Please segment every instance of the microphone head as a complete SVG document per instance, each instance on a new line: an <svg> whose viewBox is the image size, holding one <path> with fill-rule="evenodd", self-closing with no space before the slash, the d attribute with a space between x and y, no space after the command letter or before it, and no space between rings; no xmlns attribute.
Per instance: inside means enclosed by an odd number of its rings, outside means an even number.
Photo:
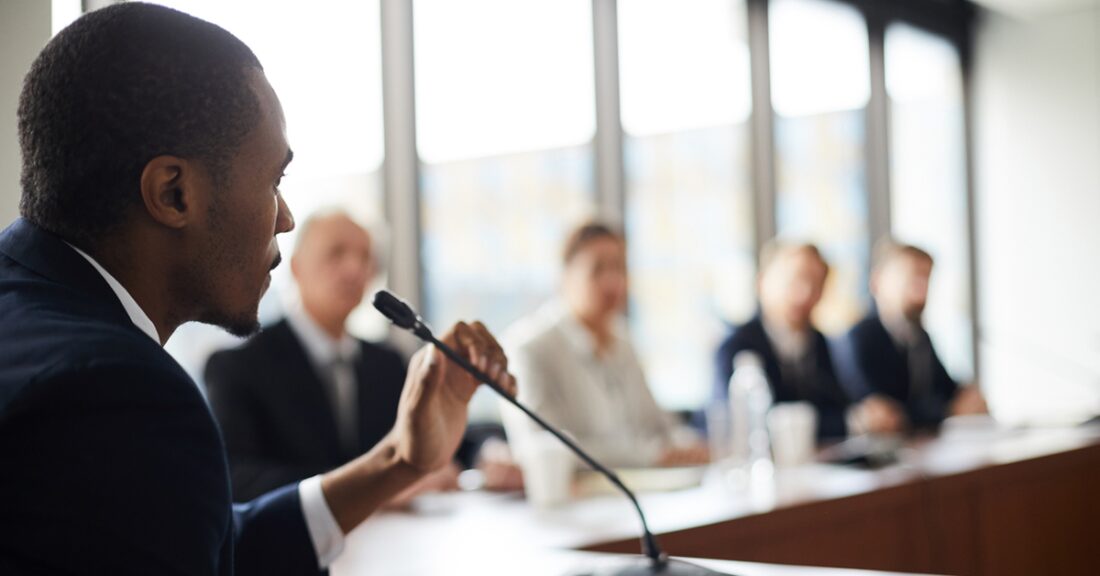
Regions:
<svg viewBox="0 0 1100 576"><path fill-rule="evenodd" d="M415 311L405 302L391 293L385 290L380 290L374 294L372 303L375 308L397 326L404 329L410 330L414 329L418 322L419 318Z"/></svg>

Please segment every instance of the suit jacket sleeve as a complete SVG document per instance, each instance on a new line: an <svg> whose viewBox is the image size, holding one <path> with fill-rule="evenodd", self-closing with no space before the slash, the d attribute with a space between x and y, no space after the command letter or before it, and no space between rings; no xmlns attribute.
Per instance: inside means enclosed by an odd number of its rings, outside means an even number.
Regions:
<svg viewBox="0 0 1100 576"><path fill-rule="evenodd" d="M837 377L841 386L850 398L855 402L861 401L874 392L862 365L862 358L868 354L857 330L853 329L832 343L832 351Z"/></svg>
<svg viewBox="0 0 1100 576"><path fill-rule="evenodd" d="M737 352L742 348L738 342L735 334L730 334L721 344L715 354L715 379L713 389L712 400L716 402L727 402L729 397L728 383L733 374L732 361Z"/></svg>
<svg viewBox="0 0 1100 576"><path fill-rule="evenodd" d="M296 494L280 493L256 502L240 514L232 515L224 454L217 427L193 383L180 371L136 362L130 365L94 364L56 374L28 386L3 414L0 453L10 458L0 479L0 493L20 495L0 503L0 513L24 528L5 535L0 546L16 552L28 568L54 573L205 575L231 573L235 539L241 543L238 574L306 574L319 571L300 509L294 514Z"/></svg>
<svg viewBox="0 0 1100 576"><path fill-rule="evenodd" d="M230 472L236 500L246 500L313 475L319 471L307 467L297 466L265 455L264 425L260 421L253 386L248 385L255 376L254 369L225 351L213 355L208 362L204 374L210 405L221 427L230 464Z"/></svg>
<svg viewBox="0 0 1100 576"><path fill-rule="evenodd" d="M935 350L933 348L932 352L934 383L935 391L938 397L941 398L945 405L945 411L944 416L946 417L948 409L958 390L959 386L958 382L951 377Z"/></svg>

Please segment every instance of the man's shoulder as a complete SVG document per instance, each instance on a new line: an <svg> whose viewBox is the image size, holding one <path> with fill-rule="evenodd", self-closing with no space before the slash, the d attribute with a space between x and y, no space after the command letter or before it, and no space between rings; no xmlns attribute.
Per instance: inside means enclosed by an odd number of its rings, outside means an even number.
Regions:
<svg viewBox="0 0 1100 576"><path fill-rule="evenodd" d="M4 404L23 393L28 386L57 379L76 378L82 375L92 378L114 372L157 374L157 378L166 378L189 382L187 375L171 357L155 342L133 325L110 321L63 306L59 307L32 300L33 306L13 314L0 312L0 321L5 327L0 333L0 403Z"/></svg>
<svg viewBox="0 0 1100 576"><path fill-rule="evenodd" d="M881 320L877 315L872 313L865 316L850 328L847 334L850 339L857 343L878 340L889 337Z"/></svg>
<svg viewBox="0 0 1100 576"><path fill-rule="evenodd" d="M758 347L764 340L765 335L762 322L759 318L755 317L744 323L732 327L720 346L721 349L731 350L737 350Z"/></svg>

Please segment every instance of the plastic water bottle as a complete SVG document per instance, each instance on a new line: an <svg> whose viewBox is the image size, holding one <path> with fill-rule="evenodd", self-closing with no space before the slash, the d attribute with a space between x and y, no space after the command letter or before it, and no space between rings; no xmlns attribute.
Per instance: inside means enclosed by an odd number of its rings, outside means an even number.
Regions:
<svg viewBox="0 0 1100 576"><path fill-rule="evenodd" d="M770 480L774 469L771 451L771 444L767 424L767 415L772 405L773 399L760 355L748 350L738 353L733 360L733 373L729 382L729 398L732 429L732 448L735 474L740 481L752 481Z"/></svg>

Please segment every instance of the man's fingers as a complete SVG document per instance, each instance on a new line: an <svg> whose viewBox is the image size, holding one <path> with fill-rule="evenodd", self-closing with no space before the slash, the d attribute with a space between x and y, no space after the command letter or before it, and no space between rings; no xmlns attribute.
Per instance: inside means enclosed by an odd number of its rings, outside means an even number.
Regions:
<svg viewBox="0 0 1100 576"><path fill-rule="evenodd" d="M498 382L503 389L511 396L515 397L518 392L517 384L515 378L511 373L505 372L501 377Z"/></svg>
<svg viewBox="0 0 1100 576"><path fill-rule="evenodd" d="M471 363L474 367L509 394L513 396L517 393L515 378L508 371L508 359L501 345L488 329L481 322L476 321L469 323L457 322L444 338L444 341L453 347Z"/></svg>
<svg viewBox="0 0 1100 576"><path fill-rule="evenodd" d="M503 349L489 330L480 321L476 321L471 324L471 328L478 337L483 346L484 351L487 356L490 366L498 366L500 370L507 370L507 358Z"/></svg>
<svg viewBox="0 0 1100 576"><path fill-rule="evenodd" d="M508 360L502 347L488 329L479 320L470 324L470 328L475 335L486 360L487 366L483 371L489 376L490 380L502 387L511 394L514 394L514 379L510 379L507 383L503 377L507 374Z"/></svg>
<svg viewBox="0 0 1100 576"><path fill-rule="evenodd" d="M478 369L483 372L488 369L488 360L485 353L481 335L471 326L463 322L457 322L452 331L455 342L455 348L461 353L465 355L466 359Z"/></svg>

